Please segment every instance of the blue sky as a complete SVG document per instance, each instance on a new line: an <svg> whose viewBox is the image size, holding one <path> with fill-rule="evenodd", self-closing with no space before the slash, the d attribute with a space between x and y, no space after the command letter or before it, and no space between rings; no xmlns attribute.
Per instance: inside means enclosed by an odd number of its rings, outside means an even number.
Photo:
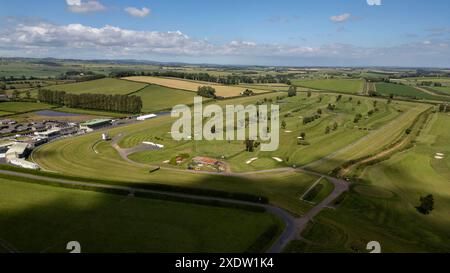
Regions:
<svg viewBox="0 0 450 273"><path fill-rule="evenodd" d="M3 0L0 12L0 56L30 56L72 58L97 58L138 59L203 63L285 65L307 66L314 65L341 65L345 66L366 65L411 66L450 66L450 1L446 0L287 0L274 1L264 0L230 0L226 1L198 0L161 0L149 1L127 0L50 0L44 1L22 0L9 1Z"/></svg>

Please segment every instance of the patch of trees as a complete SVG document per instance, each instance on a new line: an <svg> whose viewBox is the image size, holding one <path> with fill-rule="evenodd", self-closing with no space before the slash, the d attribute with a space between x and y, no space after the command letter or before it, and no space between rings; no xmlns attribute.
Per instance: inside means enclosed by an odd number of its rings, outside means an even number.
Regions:
<svg viewBox="0 0 450 273"><path fill-rule="evenodd" d="M54 90L40 89L38 92L38 100L46 103L73 108L77 108L115 112L136 114L141 112L142 106L142 102L141 97L137 96L117 95L93 94L74 94Z"/></svg>
<svg viewBox="0 0 450 273"><path fill-rule="evenodd" d="M303 119L303 124L305 125L314 121L320 118L321 116L318 114L314 114L316 115L305 117Z"/></svg>
<svg viewBox="0 0 450 273"><path fill-rule="evenodd" d="M197 95L208 98L212 98L215 99L216 97L216 91L213 87L209 86L202 86L198 87Z"/></svg>
<svg viewBox="0 0 450 273"><path fill-rule="evenodd" d="M290 86L288 92L288 97L293 97L297 95L297 87L294 86Z"/></svg>
<svg viewBox="0 0 450 273"><path fill-rule="evenodd" d="M361 120L362 116L359 112L355 117L354 119L354 123L357 123Z"/></svg>
<svg viewBox="0 0 450 273"><path fill-rule="evenodd" d="M71 70L73 71L68 71L56 77L56 79L61 80L74 80L77 82L81 82L95 80L105 78L106 76L101 74L97 74L91 71L79 71Z"/></svg>
<svg viewBox="0 0 450 273"><path fill-rule="evenodd" d="M427 81L423 81L419 83L420 86L424 86L431 87L431 86L438 87L442 87L442 83L438 82Z"/></svg>
<svg viewBox="0 0 450 273"><path fill-rule="evenodd" d="M328 104L327 109L330 111L334 111L336 109L336 105Z"/></svg>
<svg viewBox="0 0 450 273"><path fill-rule="evenodd" d="M169 77L189 80L202 81L222 84L227 85L237 85L242 83L246 84L265 83L287 83L288 81L289 75L267 75L256 77L252 77L245 75L238 75L216 76L212 75L208 73L189 73L177 71L117 71L110 74L111 77L118 77L118 78L134 76L142 76L165 77Z"/></svg>
<svg viewBox="0 0 450 273"><path fill-rule="evenodd" d="M254 94L254 92L252 90L248 89L247 89L241 94L244 96L253 96Z"/></svg>
<svg viewBox="0 0 450 273"><path fill-rule="evenodd" d="M260 142L254 140L246 139L244 142L245 147L245 151L249 152L253 152L254 150L260 146Z"/></svg>
<svg viewBox="0 0 450 273"><path fill-rule="evenodd" d="M416 207L417 211L425 215L427 215L431 213L432 210L433 212L434 206L434 198L432 194L420 198L420 205Z"/></svg>

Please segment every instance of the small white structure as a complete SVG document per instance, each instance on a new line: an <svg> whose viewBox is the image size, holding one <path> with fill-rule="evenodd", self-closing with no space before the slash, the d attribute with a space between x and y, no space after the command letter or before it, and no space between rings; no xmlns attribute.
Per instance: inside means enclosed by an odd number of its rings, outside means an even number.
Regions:
<svg viewBox="0 0 450 273"><path fill-rule="evenodd" d="M108 134L107 133L103 133L102 136L102 140L105 141L109 140L110 139Z"/></svg>
<svg viewBox="0 0 450 273"><path fill-rule="evenodd" d="M146 115L140 116L136 118L139 121L143 121L157 117L157 115L153 114L150 114Z"/></svg>
<svg viewBox="0 0 450 273"><path fill-rule="evenodd" d="M39 170L40 168L37 164L21 159L13 159L9 161L10 164L16 166L21 167L26 169Z"/></svg>

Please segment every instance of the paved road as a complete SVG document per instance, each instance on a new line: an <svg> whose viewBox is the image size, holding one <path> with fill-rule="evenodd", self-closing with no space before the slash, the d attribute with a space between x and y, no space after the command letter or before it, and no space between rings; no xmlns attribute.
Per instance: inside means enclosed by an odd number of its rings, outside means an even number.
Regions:
<svg viewBox="0 0 450 273"><path fill-rule="evenodd" d="M128 191L131 193L141 192L142 193L154 193L177 197L189 198L199 200L220 201L235 204L251 205L256 206L263 207L266 211L275 215L282 219L285 225L285 229L275 243L268 250L269 253L280 253L290 241L299 237L299 235L304 229L309 221L316 215L330 204L335 198L348 189L348 182L327 176L323 176L336 186L334 191L324 200L313 208L302 217L296 218L286 211L273 205L265 204L261 204L243 201L222 198L194 195L182 193L167 192L130 187L110 185L86 182L74 181L58 178L44 177L36 175L3 170L0 170L1 174L11 175L21 177L52 182L56 182L67 185L78 186L85 185L101 189L115 189ZM308 170L287 168L271 170L274 171L292 171L303 172L311 174L318 175L317 173ZM0 240L0 245L9 252L15 252L16 250Z"/></svg>
<svg viewBox="0 0 450 273"><path fill-rule="evenodd" d="M268 251L268 253L278 253L282 252L289 242L296 239L299 239L301 234L307 226L308 223L318 214L324 209L328 207L335 199L343 193L349 190L349 183L343 180L328 176L322 176L335 185L334 186L334 189L331 194L327 197L321 202L315 206L304 215L294 220L295 227L292 229L296 232L283 233L280 237ZM299 168L295 171L317 175L319 175L315 172Z"/></svg>

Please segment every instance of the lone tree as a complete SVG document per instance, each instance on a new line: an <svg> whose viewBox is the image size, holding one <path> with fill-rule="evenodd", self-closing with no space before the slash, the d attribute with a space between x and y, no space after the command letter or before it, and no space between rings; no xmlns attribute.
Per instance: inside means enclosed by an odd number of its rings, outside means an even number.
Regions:
<svg viewBox="0 0 450 273"><path fill-rule="evenodd" d="M213 87L209 86L202 86L198 87L197 95L208 98L216 98L216 94L215 96L216 91Z"/></svg>
<svg viewBox="0 0 450 273"><path fill-rule="evenodd" d="M297 95L297 87L294 86L290 86L288 92L288 97L293 97Z"/></svg>
<svg viewBox="0 0 450 273"><path fill-rule="evenodd" d="M302 132L300 135L300 136L304 141L306 138L306 133Z"/></svg>
<svg viewBox="0 0 450 273"><path fill-rule="evenodd" d="M283 129L287 129L286 128L287 125L284 119L281 124L281 128Z"/></svg>
<svg viewBox="0 0 450 273"><path fill-rule="evenodd" d="M247 139L244 143L246 147L246 151L249 152L253 152L254 150L254 140Z"/></svg>
<svg viewBox="0 0 450 273"><path fill-rule="evenodd" d="M421 197L420 200L421 204L417 207L416 208L419 212L425 215L428 215L434 208L434 198L431 194L424 197Z"/></svg>

